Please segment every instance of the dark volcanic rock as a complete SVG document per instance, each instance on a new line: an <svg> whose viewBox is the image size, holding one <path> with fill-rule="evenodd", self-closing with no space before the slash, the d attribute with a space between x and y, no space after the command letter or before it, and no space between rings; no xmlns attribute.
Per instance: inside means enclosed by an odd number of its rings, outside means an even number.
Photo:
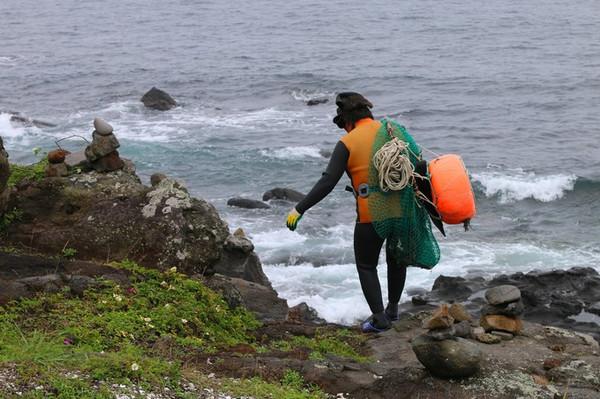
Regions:
<svg viewBox="0 0 600 399"><path fill-rule="evenodd" d="M289 310L286 301L278 297L277 292L268 286L247 281L239 278L222 276L219 273L205 279L207 286L222 294L229 306L232 307L242 305L256 314L261 321L280 321L286 318Z"/></svg>
<svg viewBox="0 0 600 399"><path fill-rule="evenodd" d="M67 166L69 168L84 167L88 168L89 164L85 154L85 150L81 150L67 155L64 162Z"/></svg>
<svg viewBox="0 0 600 399"><path fill-rule="evenodd" d="M330 98L324 97L316 97L318 98L313 98L306 101L306 105L309 106L314 106L316 105L328 103L329 99Z"/></svg>
<svg viewBox="0 0 600 399"><path fill-rule="evenodd" d="M91 163L91 167L98 172L102 173L116 171L122 169L125 165L124 161L119 157L119 151L114 151L92 162Z"/></svg>
<svg viewBox="0 0 600 399"><path fill-rule="evenodd" d="M288 318L289 321L299 323L307 323L322 324L326 324L326 321L318 316L318 314L316 310L309 306L304 302L303 302L289 309Z"/></svg>
<svg viewBox="0 0 600 399"><path fill-rule="evenodd" d="M227 204L228 206L232 206L249 209L269 209L270 207L269 205L261 201L243 198L239 197L228 199Z"/></svg>
<svg viewBox="0 0 600 399"><path fill-rule="evenodd" d="M250 240L245 237L232 235L228 237L223 246L223 252L220 260L211 268L214 272L233 277L239 278L266 286L271 287L268 277L264 274L260 260L257 255L253 252L254 246Z"/></svg>
<svg viewBox="0 0 600 399"><path fill-rule="evenodd" d="M435 279L432 289L432 291L438 298L451 298L459 301L467 299L473 292L467 283L467 280L461 277L448 277L442 275Z"/></svg>
<svg viewBox="0 0 600 399"><path fill-rule="evenodd" d="M148 267L167 268L175 266L184 273L201 273L210 269L222 256L224 243L229 235L226 223L221 220L215 208L203 200L192 198L183 186L171 179L164 180L155 187L150 188L141 184L138 177L121 171L102 174L94 172L73 175L67 178L44 179L38 182L30 182L12 191L9 203L20 208L23 213L20 223L12 223L7 230L7 243L31 247L37 251L52 255L60 254L66 243L77 252L77 256L84 259L111 260L130 259Z"/></svg>
<svg viewBox="0 0 600 399"><path fill-rule="evenodd" d="M461 378L468 377L479 371L482 354L477 345L461 338L450 340L437 341L429 337L421 335L412 340L412 348L418 359L433 375L444 378Z"/></svg>
<svg viewBox="0 0 600 399"><path fill-rule="evenodd" d="M48 177L60 177L67 176L68 174L68 169L65 163L50 163L46 166L45 171L45 175Z"/></svg>
<svg viewBox="0 0 600 399"><path fill-rule="evenodd" d="M166 92L155 87L154 87L145 93L141 99L142 103L148 108L165 111L177 106L177 102Z"/></svg>
<svg viewBox="0 0 600 399"><path fill-rule="evenodd" d="M30 118L19 114L20 113L15 113L9 112L12 114L9 121L19 123L25 126L34 126L39 128L52 127L56 127L55 124Z"/></svg>
<svg viewBox="0 0 600 399"><path fill-rule="evenodd" d="M264 201L268 201L273 199L284 200L294 202L300 201L304 199L305 195L295 190L287 188L274 188L264 193L262 199Z"/></svg>
<svg viewBox="0 0 600 399"><path fill-rule="evenodd" d="M0 136L0 217L6 209L8 199L9 191L7 187L7 183L10 175L10 165L8 159L8 153L5 151L2 138Z"/></svg>
<svg viewBox="0 0 600 399"><path fill-rule="evenodd" d="M481 312L482 315L491 315L495 314L498 315L513 316L517 316L521 315L524 311L524 307L523 302L521 300L503 305L495 306L487 304L482 307Z"/></svg>

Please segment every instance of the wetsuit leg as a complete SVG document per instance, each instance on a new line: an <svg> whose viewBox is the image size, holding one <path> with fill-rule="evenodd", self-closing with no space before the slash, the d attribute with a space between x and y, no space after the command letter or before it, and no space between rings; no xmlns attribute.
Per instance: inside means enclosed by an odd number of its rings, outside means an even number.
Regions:
<svg viewBox="0 0 600 399"><path fill-rule="evenodd" d="M354 233L354 246L355 258L360 282L363 293L373 314L377 314L384 311L381 290L377 272L377 265L383 241L376 232L371 223L356 223Z"/></svg>
<svg viewBox="0 0 600 399"><path fill-rule="evenodd" d="M386 241L387 278L388 282L388 300L392 310L395 306L397 310L397 305L401 297L405 284L407 267L404 265L397 265L394 259L394 256Z"/></svg>

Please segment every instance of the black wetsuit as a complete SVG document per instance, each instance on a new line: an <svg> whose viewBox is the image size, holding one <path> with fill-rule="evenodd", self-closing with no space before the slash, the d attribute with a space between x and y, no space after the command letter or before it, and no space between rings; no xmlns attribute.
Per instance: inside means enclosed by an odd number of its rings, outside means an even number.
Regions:
<svg viewBox="0 0 600 399"><path fill-rule="evenodd" d="M354 250L356 263L362 290L372 313L377 314L384 311L381 290L377 272L378 259L384 241L376 232L371 223L357 223L354 232ZM349 151L341 140L336 146L331 156L328 166L320 179L303 200L296 205L296 210L302 214L320 201L332 191L346 170L349 157ZM404 287L406 275L406 266L396 266L390 253L386 247L386 253L388 272L388 295L389 303L394 307L399 301Z"/></svg>

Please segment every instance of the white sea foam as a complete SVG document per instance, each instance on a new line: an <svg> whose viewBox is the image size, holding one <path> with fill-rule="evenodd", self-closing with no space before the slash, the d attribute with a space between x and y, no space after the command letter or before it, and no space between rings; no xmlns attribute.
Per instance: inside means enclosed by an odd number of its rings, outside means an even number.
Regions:
<svg viewBox="0 0 600 399"><path fill-rule="evenodd" d="M314 146L291 146L275 149L265 149L260 151L261 155L267 157L280 159L287 160L292 159L299 160L297 159L316 158L322 158L319 147Z"/></svg>
<svg viewBox="0 0 600 399"><path fill-rule="evenodd" d="M332 98L335 96L335 92L330 91L318 90L299 89L295 90L292 90L291 95L295 100L302 101L306 101L317 98Z"/></svg>
<svg viewBox="0 0 600 399"><path fill-rule="evenodd" d="M436 278L441 275L452 276L479 275L487 278L504 273L527 272L535 269L546 270L557 268L568 268L573 265L594 266L600 261L600 254L589 251L569 249L556 249L524 243L487 243L460 241L441 244L443 256L441 263L431 271L417 268L409 268L405 290L402 301L410 300L406 293L407 289L418 288L430 290ZM264 270L281 297L286 298L291 306L304 301L317 310L320 316L331 322L350 324L367 317L370 313L361 291L356 269L353 263L314 267L310 264L305 264L290 266L280 265L265 265ZM383 254L379 268L379 276L385 303L387 298L386 283L387 274ZM262 257L262 248L257 248L258 254Z"/></svg>
<svg viewBox="0 0 600 399"><path fill-rule="evenodd" d="M519 169L515 169L508 172L486 171L472 174L473 180L482 186L487 197L498 196L501 203L513 202L530 198L543 202L549 202L562 198L567 191L573 190L577 176L570 174L557 174L553 175L539 176L532 172L525 172Z"/></svg>
<svg viewBox="0 0 600 399"><path fill-rule="evenodd" d="M2 113L0 116L0 134L8 145L16 145L24 147L31 145L33 139L41 134L41 130L36 127L26 127L10 121L11 115L7 113Z"/></svg>

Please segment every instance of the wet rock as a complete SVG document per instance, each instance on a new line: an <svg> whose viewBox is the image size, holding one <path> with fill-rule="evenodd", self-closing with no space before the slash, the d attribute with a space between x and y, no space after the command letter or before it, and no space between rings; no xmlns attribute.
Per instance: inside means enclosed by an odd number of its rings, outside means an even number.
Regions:
<svg viewBox="0 0 600 399"><path fill-rule="evenodd" d="M481 312L482 315L494 315L517 316L521 315L524 311L524 305L521 299L514 302L502 305L495 306L493 305L487 304L482 307Z"/></svg>
<svg viewBox="0 0 600 399"><path fill-rule="evenodd" d="M500 331L491 331L491 334L499 337L504 341L508 341L513 339L514 337L515 336L511 333Z"/></svg>
<svg viewBox="0 0 600 399"><path fill-rule="evenodd" d="M2 139L0 136L0 217L6 209L8 200L9 190L7 186L8 180L10 176L10 165L8 159L8 154L4 148Z"/></svg>
<svg viewBox="0 0 600 399"><path fill-rule="evenodd" d="M502 340L500 337L489 333L482 333L484 334L479 334L475 335L476 340L483 343L488 344L496 344L501 342Z"/></svg>
<svg viewBox="0 0 600 399"><path fill-rule="evenodd" d="M51 123L35 119L22 115L18 112L8 112L11 114L10 121L19 123L25 126L34 126L40 128L52 127L56 127L56 124Z"/></svg>
<svg viewBox="0 0 600 399"><path fill-rule="evenodd" d="M520 290L516 287L512 285L502 285L495 287L491 288L486 291L485 296L486 299L490 305L501 305L517 301L521 298L521 294Z"/></svg>
<svg viewBox="0 0 600 399"><path fill-rule="evenodd" d="M509 333L518 334L522 330L523 326L521 320L517 318L512 318L507 316L497 315L487 315L481 317L480 324L487 332L495 330L509 332Z"/></svg>
<svg viewBox="0 0 600 399"><path fill-rule="evenodd" d="M467 280L461 277L454 277L440 276L433 282L432 291L438 298L450 298L454 300L461 301L467 299L471 295L473 291L467 284Z"/></svg>
<svg viewBox="0 0 600 399"><path fill-rule="evenodd" d="M290 308L288 314L288 321L299 323L326 324L326 322L324 319L320 318L316 310L309 306L304 302Z"/></svg>
<svg viewBox="0 0 600 399"><path fill-rule="evenodd" d="M149 91L145 93L141 99L141 102L148 108L163 111L169 110L176 106L177 106L177 102L166 92L155 87L152 87Z"/></svg>
<svg viewBox="0 0 600 399"><path fill-rule="evenodd" d="M93 162L116 151L120 146L118 141L114 134L101 135L96 132L92 134L93 138L92 143L86 147L85 152L86 157L89 162Z"/></svg>
<svg viewBox="0 0 600 399"><path fill-rule="evenodd" d="M468 321L472 319L471 315L468 313L464 306L458 303L455 303L450 306L449 310L449 314L454 318L454 322L457 323L465 321Z"/></svg>
<svg viewBox="0 0 600 399"><path fill-rule="evenodd" d="M103 136L107 136L113 133L113 127L101 118L95 118L93 123L94 125L95 130L98 134Z"/></svg>
<svg viewBox="0 0 600 399"><path fill-rule="evenodd" d="M423 328L430 330L440 329L444 329L452 327L454 320L450 314L448 305L443 304L433 313L431 317L424 321Z"/></svg>
<svg viewBox="0 0 600 399"><path fill-rule="evenodd" d="M158 185L161 181L167 178L167 177L165 174L161 173L155 173L151 176L150 180L152 187L154 187Z"/></svg>
<svg viewBox="0 0 600 399"><path fill-rule="evenodd" d="M87 276L75 275L70 278L68 282L68 286L73 294L82 297L86 289L96 286L95 280L91 277Z"/></svg>
<svg viewBox="0 0 600 399"><path fill-rule="evenodd" d="M588 307L586 310L587 311L590 313L598 315L600 315L600 302L596 302Z"/></svg>
<svg viewBox="0 0 600 399"><path fill-rule="evenodd" d="M306 105L309 106L314 106L316 105L328 103L329 99L330 98L324 97L315 97L317 98L312 98L306 101Z"/></svg>
<svg viewBox="0 0 600 399"><path fill-rule="evenodd" d="M46 166L45 171L45 175L48 177L60 177L67 176L69 172L67 167L65 163L50 163Z"/></svg>
<svg viewBox="0 0 600 399"><path fill-rule="evenodd" d="M430 372L434 375L443 378L462 378L471 376L479 371L482 357L481 352L476 345L462 338L457 338L453 340L449 340L437 341L429 337L421 335L413 339L411 343L412 348L417 358L425 367Z"/></svg>
<svg viewBox="0 0 600 399"><path fill-rule="evenodd" d="M69 168L84 167L88 165L88 162L85 154L85 150L81 150L73 153L68 154L65 158L64 162L67 166Z"/></svg>
<svg viewBox="0 0 600 399"><path fill-rule="evenodd" d="M289 201L294 202L298 202L304 199L305 195L295 190L287 188L274 188L264 193L262 199L264 201L268 201L274 199Z"/></svg>
<svg viewBox="0 0 600 399"><path fill-rule="evenodd" d="M47 156L49 163L54 164L62 163L64 162L66 157L71 152L64 150L60 149L56 149L49 152Z"/></svg>
<svg viewBox="0 0 600 399"><path fill-rule="evenodd" d="M261 201L243 198L239 197L228 199L227 204L228 206L232 206L249 209L269 209L270 207L269 205Z"/></svg>
<svg viewBox="0 0 600 399"><path fill-rule="evenodd" d="M412 304L416 306L421 306L426 305L429 303L429 299L425 296L420 295L416 295L411 298L411 300Z"/></svg>
<svg viewBox="0 0 600 399"><path fill-rule="evenodd" d="M98 172L103 173L115 171L122 169L125 165L123 160L119 156L119 151L114 151L106 155L91 162L91 167Z"/></svg>
<svg viewBox="0 0 600 399"><path fill-rule="evenodd" d="M470 338L472 329L471 325L469 321L465 320L454 324L455 334L455 336L463 338Z"/></svg>
<svg viewBox="0 0 600 399"><path fill-rule="evenodd" d="M448 339L452 339L455 337L456 331L454 326L451 326L448 328L429 330L425 335L428 337L433 339L437 341L440 341Z"/></svg>

